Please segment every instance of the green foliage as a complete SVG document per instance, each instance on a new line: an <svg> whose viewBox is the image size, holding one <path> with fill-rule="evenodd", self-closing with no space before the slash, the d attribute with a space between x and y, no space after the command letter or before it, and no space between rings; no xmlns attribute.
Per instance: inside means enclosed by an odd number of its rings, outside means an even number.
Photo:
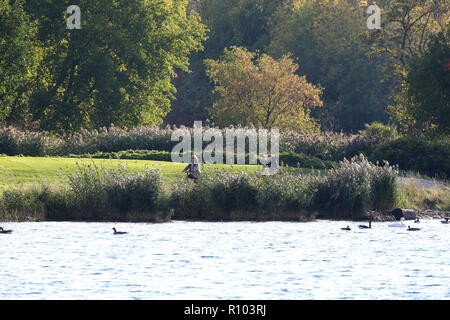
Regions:
<svg viewBox="0 0 450 320"><path fill-rule="evenodd" d="M171 216L176 219L225 220L311 220L319 211L322 218L345 219L360 219L371 209L391 209L397 201L396 168L371 164L363 155L339 163L336 167L323 175L316 172L305 174L286 168L280 168L277 174L270 176L263 176L258 172L252 174L245 172L205 171L196 182L180 179L174 184L163 185L161 174L158 170L150 169L139 172L128 171L126 167L108 168L96 165L94 161L79 166L76 172L65 175L69 187L56 190L42 188L33 193L27 190L7 190L1 195L0 210L2 219L23 219L32 213L31 218L36 216L51 220L116 221L129 221L138 216L138 221L168 221Z"/></svg>
<svg viewBox="0 0 450 320"><path fill-rule="evenodd" d="M129 172L125 166L119 164L119 167L106 168L98 166L93 162L90 164L80 164L78 169L75 173L66 175L70 192L73 198L73 202L76 206L79 212L78 219L89 220L99 220L106 216L121 220L127 220L127 215L135 213L144 214L149 219L154 219L158 209L158 199L162 191L162 176L158 169L149 168L141 172Z"/></svg>
<svg viewBox="0 0 450 320"><path fill-rule="evenodd" d="M324 88L322 99L325 107L313 109L311 115L315 118L320 119L321 127L327 130L343 130L347 132L354 132L363 127L364 123L376 121L388 121L385 109L389 101L389 81L381 83L386 72L384 57L369 58L370 45L363 40L361 36L366 30L366 19L364 9L357 6L357 1L349 0L334 1L324 0L293 0L280 7L273 16L272 21L270 44L267 49L268 53L276 58L290 52L300 66L299 73L306 76L308 81Z"/></svg>
<svg viewBox="0 0 450 320"><path fill-rule="evenodd" d="M40 187L36 187L26 190L19 188L15 188L4 191L0 196L0 220L10 220L14 221L25 220L37 220L44 218L45 206L52 193L46 185Z"/></svg>
<svg viewBox="0 0 450 320"><path fill-rule="evenodd" d="M384 27L376 32L370 32L369 39L372 44L372 54L379 54L386 53L391 59L394 71L398 75L403 76L406 67L412 59L424 53L432 36L445 30L445 26L450 16L450 3L446 0L435 0L431 1L415 0L388 0L383 2L383 11L382 18Z"/></svg>
<svg viewBox="0 0 450 320"><path fill-rule="evenodd" d="M11 37L15 37L15 50L7 50L4 62L13 66L16 53L26 44L34 44L42 59L33 63L33 68L37 69L32 86L28 85L30 99L26 106L13 112L8 121L29 124L48 130L60 132L76 132L83 128L94 128L115 123L120 126L135 126L141 124L159 124L170 109L170 102L176 89L170 82L175 75L174 68L187 71L189 54L201 49L201 42L205 37L205 29L196 13L187 14L188 0L175 1L153 0L133 0L122 2L79 0L77 4L81 10L81 30L67 30L64 13L71 2L67 0L61 1L25 1L24 7L26 14L16 5L19 17L12 22ZM29 30L38 30L34 42L22 41L25 36L33 37L34 33L26 34L28 15L30 20L39 23ZM8 72L1 71L0 78L11 73L24 76L26 70L15 68ZM10 91L17 97L21 92L20 86Z"/></svg>
<svg viewBox="0 0 450 320"><path fill-rule="evenodd" d="M365 124L365 129L359 131L359 134L363 136L374 137L378 137L382 139L383 140L390 140L398 138L399 136L397 129L397 126L393 124L386 125L379 122L374 122L370 124Z"/></svg>
<svg viewBox="0 0 450 320"><path fill-rule="evenodd" d="M396 177L399 170L388 165L380 166L372 164L362 155L349 160L345 160L325 175L319 175L313 172L307 175L299 174L287 169L282 169L274 176L249 175L243 172L239 174L230 174L217 171L212 174L204 174L197 183L179 183L173 188L171 205L174 209L174 218L187 218L198 219L202 218L230 220L245 217L252 213L260 219L267 219L274 216L281 220L311 219L318 210L323 218L344 219L354 219L363 217L369 211L373 209L389 209L396 205L397 197ZM200 212L194 209L199 208Z"/></svg>
<svg viewBox="0 0 450 320"><path fill-rule="evenodd" d="M448 41L437 35L448 33L448 23L450 16L450 3L446 0L425 1L419 0L391 0L385 2L383 13L384 28L369 34L368 38L373 45L371 54L375 55L386 54L389 58L388 63L390 71L389 76L394 80L392 97L395 102L386 109L391 118L400 124L402 130L406 132L419 131L429 134L445 134L448 117L448 98L444 93L449 84L446 78L444 66L445 51L448 47Z"/></svg>
<svg viewBox="0 0 450 320"><path fill-rule="evenodd" d="M78 158L90 158L107 159L125 159L144 160L167 161L171 161L171 153L167 151L149 150L124 150L126 151L112 152L97 152L93 154L74 155L74 154L69 155L69 157ZM309 157L305 155L291 152L279 153L279 159L280 163L293 167L299 166L303 168L326 169L330 169L334 163L328 160L324 161L314 157ZM249 156L247 152L245 156L245 163L249 163ZM223 163L226 163L226 152L223 152ZM235 163L237 163L237 156L235 153Z"/></svg>
<svg viewBox="0 0 450 320"><path fill-rule="evenodd" d="M450 177L450 146L448 139L438 140L431 140L422 136L406 136L398 139L386 142L376 146L370 157L372 161L380 161L384 160L398 165L400 169L417 171L430 176L443 175Z"/></svg>
<svg viewBox="0 0 450 320"><path fill-rule="evenodd" d="M177 90L176 99L172 106L172 110L165 119L166 123L191 126L194 120L205 120L211 117L210 108L214 102L213 87L206 74L206 70L203 60L208 59L218 59L223 53L224 48L231 46L243 46L252 51L263 50L269 40L270 18L278 6L283 5L281 0L203 0L198 2L198 10L203 22L208 28L208 38L204 43L204 51L192 54L190 59L192 73L180 73L175 83Z"/></svg>
<svg viewBox="0 0 450 320"><path fill-rule="evenodd" d="M431 140L425 137L413 136L396 137L395 126L386 126L375 123L367 126L359 135L348 135L343 133L323 132L319 134L300 133L292 131L280 132L280 149L279 160L291 167L296 167L298 163L304 168L326 169L331 168L333 162L351 158L362 153L375 162L387 160L392 164L398 164L402 170L415 170L428 175L444 174L449 176L449 141L445 136L439 139ZM46 132L23 131L12 128L0 128L0 154L34 156L63 156L124 159L171 161L170 153L173 147L177 142L171 140L172 129L153 126L128 129L122 129L114 127L90 131L85 130L78 134L61 136L51 135ZM244 161L249 164L248 153ZM204 141L203 148L210 143ZM192 135L192 128L186 128ZM225 137L225 128L221 133ZM224 152L224 163L226 158L226 152Z"/></svg>
<svg viewBox="0 0 450 320"><path fill-rule="evenodd" d="M366 212L373 209L388 209L394 207L397 200L397 194L396 177L398 174L398 169L387 164L384 166L375 165L369 162L365 156L361 155L349 160L345 159L334 169L330 170L318 186L314 202L319 210L326 216L331 217L350 218L354 218L362 215Z"/></svg>
<svg viewBox="0 0 450 320"><path fill-rule="evenodd" d="M22 104L26 103L28 99L33 76L35 75L36 65L39 60L40 54L36 48L36 25L31 19L29 15L25 12L21 1L0 0L0 123L4 122Z"/></svg>
<svg viewBox="0 0 450 320"><path fill-rule="evenodd" d="M427 209L443 211L450 211L450 187L446 186L442 188L425 188L421 187L418 183L412 180L401 183L404 185L399 189L399 193L398 206L402 208L412 208L418 210L422 209Z"/></svg>
<svg viewBox="0 0 450 320"><path fill-rule="evenodd" d="M408 109L414 120L413 126L416 130L420 130L429 134L449 134L450 130L450 66L446 66L450 58L450 29L448 29L446 36L442 33L432 39L426 52L421 56L416 58L411 62L406 79L408 96L410 97L410 104L407 105Z"/></svg>

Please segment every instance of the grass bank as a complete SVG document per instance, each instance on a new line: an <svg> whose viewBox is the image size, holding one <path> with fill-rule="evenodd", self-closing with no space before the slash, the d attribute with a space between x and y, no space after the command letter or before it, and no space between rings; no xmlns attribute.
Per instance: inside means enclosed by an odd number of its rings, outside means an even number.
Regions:
<svg viewBox="0 0 450 320"><path fill-rule="evenodd" d="M359 219L371 210L391 209L396 204L398 193L396 181L399 169L386 165L374 165L361 155L350 160L344 160L331 170L322 171L293 168L282 168L275 176L260 175L259 166L215 165L205 166L198 182L186 181L181 172L184 165L164 162L144 161L92 160L6 157L0 158L0 163L4 169L2 174L10 179L4 188L0 201L0 219L5 220L35 220L122 221L167 221L171 219L184 219L218 221L251 220L255 221L276 220L302 221L311 220L317 217L332 219Z"/></svg>
<svg viewBox="0 0 450 320"><path fill-rule="evenodd" d="M64 176L77 170L78 164L85 163L92 163L98 166L108 166L116 169L120 163L127 166L130 172L134 172L153 167L161 170L163 182L167 185L184 178L182 171L186 165L185 164L159 161L140 160L96 159L86 159L55 157L29 157L7 156L0 156L0 191L17 187L31 188L31 187L42 184L47 184L55 187L65 185ZM236 172L245 171L252 173L258 171L261 166L249 165L227 165L203 165L203 169L208 172L217 169L225 169L231 173ZM311 169L302 169L303 172L309 172Z"/></svg>

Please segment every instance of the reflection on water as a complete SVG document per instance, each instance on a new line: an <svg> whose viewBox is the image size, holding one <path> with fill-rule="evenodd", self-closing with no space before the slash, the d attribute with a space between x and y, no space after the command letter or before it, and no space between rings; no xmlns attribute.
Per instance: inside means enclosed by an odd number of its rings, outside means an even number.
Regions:
<svg viewBox="0 0 450 320"><path fill-rule="evenodd" d="M441 224L438 220L422 220L419 232L409 232L402 228L390 228L387 223L373 223L370 230L359 230L354 222L319 221L304 223L280 222L240 222L218 223L196 222L174 222L161 224L127 223L36 222L24 223L1 223L4 228L14 230L12 234L0 234L0 278L1 284L0 299L450 299L450 235L450 225ZM112 227L129 232L125 235L113 235ZM351 226L352 231L342 231L340 227Z"/></svg>

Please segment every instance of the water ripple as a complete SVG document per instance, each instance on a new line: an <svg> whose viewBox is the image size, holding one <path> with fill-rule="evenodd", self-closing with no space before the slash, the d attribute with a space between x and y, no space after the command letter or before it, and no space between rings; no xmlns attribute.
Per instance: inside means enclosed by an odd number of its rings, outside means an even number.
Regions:
<svg viewBox="0 0 450 320"><path fill-rule="evenodd" d="M249 222L219 223L193 222L176 222L160 224L130 223L32 222L3 224L15 231L0 246L0 262L0 276L4 290L0 292L0 299L235 299L450 299L450 256L448 248L450 244L449 227L433 220L425 221L421 231L413 234L388 227L388 223L373 223L371 231L365 232L356 229L358 223L348 222L318 221L306 223L278 222L253 223ZM121 238L113 236L111 230L113 226L130 232ZM341 225L348 225L355 231L341 232Z"/></svg>

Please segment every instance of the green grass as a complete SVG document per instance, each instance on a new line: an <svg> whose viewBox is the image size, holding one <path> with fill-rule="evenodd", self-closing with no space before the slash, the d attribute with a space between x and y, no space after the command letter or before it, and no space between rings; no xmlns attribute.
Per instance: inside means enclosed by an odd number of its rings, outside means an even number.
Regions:
<svg viewBox="0 0 450 320"><path fill-rule="evenodd" d="M64 173L73 172L77 169L77 163L92 163L92 161L97 165L112 166L116 166L120 163L127 164L130 170L141 170L150 167L160 168L163 176L164 182L169 183L174 182L180 179L184 179L184 173L180 172L185 168L186 164L168 162L143 160L93 159L84 158L80 159L75 158L45 157L30 157L0 156L0 191L17 186L29 187L36 185L47 183L54 186L62 184ZM260 165L215 165L210 164L208 165L203 165L203 171L218 169L225 169L230 172L246 171L249 173L253 173L260 169ZM308 173L311 169L299 169Z"/></svg>

